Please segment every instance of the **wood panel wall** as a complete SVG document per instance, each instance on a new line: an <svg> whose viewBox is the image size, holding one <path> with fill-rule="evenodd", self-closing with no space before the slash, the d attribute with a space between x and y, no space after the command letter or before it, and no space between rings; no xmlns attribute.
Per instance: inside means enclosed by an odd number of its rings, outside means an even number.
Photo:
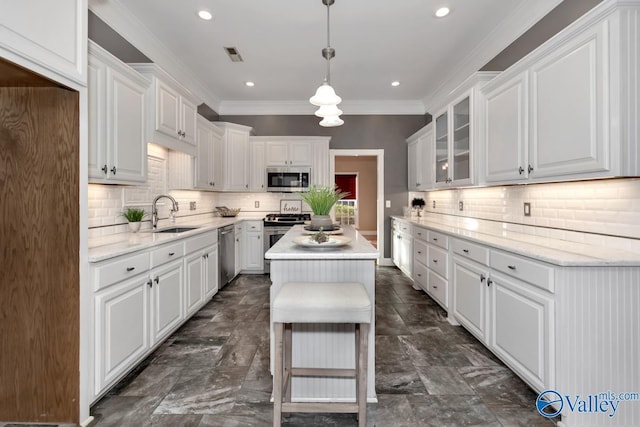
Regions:
<svg viewBox="0 0 640 427"><path fill-rule="evenodd" d="M56 87L0 87L0 421L78 423L79 374L79 93Z"/></svg>

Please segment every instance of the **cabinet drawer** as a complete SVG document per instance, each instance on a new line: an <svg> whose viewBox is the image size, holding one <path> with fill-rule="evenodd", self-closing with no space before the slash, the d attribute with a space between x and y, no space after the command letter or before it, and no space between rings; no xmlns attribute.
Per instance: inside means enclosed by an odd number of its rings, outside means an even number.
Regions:
<svg viewBox="0 0 640 427"><path fill-rule="evenodd" d="M429 286L428 286L430 294L446 307L448 307L447 300L447 288L448 284L446 280L429 270L428 275L429 275L428 280Z"/></svg>
<svg viewBox="0 0 640 427"><path fill-rule="evenodd" d="M413 278L415 282L419 287L425 291L428 291L428 269L423 264L419 263L414 263L414 271Z"/></svg>
<svg viewBox="0 0 640 427"><path fill-rule="evenodd" d="M412 234L412 225L404 222L398 222L398 227L399 231L403 233Z"/></svg>
<svg viewBox="0 0 640 427"><path fill-rule="evenodd" d="M432 244L440 247L444 249L448 249L448 238L446 235L436 232L432 231L428 231L428 241Z"/></svg>
<svg viewBox="0 0 640 427"><path fill-rule="evenodd" d="M179 241L179 242L167 245L164 245L151 251L150 255L151 257L151 268L156 267L165 263L171 261L178 259L184 256L184 241Z"/></svg>
<svg viewBox="0 0 640 427"><path fill-rule="evenodd" d="M245 221L245 226L244 224L245 231L249 232L256 231L262 231L263 229L263 221Z"/></svg>
<svg viewBox="0 0 640 427"><path fill-rule="evenodd" d="M414 242L414 261L417 261L425 265L428 265L428 245L423 241L415 239Z"/></svg>
<svg viewBox="0 0 640 427"><path fill-rule="evenodd" d="M485 247L470 243L464 240L452 239L452 247L454 252L462 256L470 259L484 265L489 265L489 249Z"/></svg>
<svg viewBox="0 0 640 427"><path fill-rule="evenodd" d="M433 270L445 278L448 278L448 253L436 247L430 246L428 256L428 264L429 268Z"/></svg>
<svg viewBox="0 0 640 427"><path fill-rule="evenodd" d="M197 250L199 250L211 245L217 242L218 237L217 230L215 231L206 233L187 239L185 243L185 253L188 254Z"/></svg>
<svg viewBox="0 0 640 427"><path fill-rule="evenodd" d="M425 229L418 227L414 227L413 231L414 237L415 239L419 239L425 241L429 240L428 239L428 231Z"/></svg>
<svg viewBox="0 0 640 427"><path fill-rule="evenodd" d="M546 290L550 292L554 292L554 271L553 267L518 256L493 250L492 249L490 257L490 266L492 268Z"/></svg>
<svg viewBox="0 0 640 427"><path fill-rule="evenodd" d="M94 290L98 290L102 289L126 279L148 271L150 267L149 253L145 251L146 252L124 255L102 263L95 267L94 272Z"/></svg>

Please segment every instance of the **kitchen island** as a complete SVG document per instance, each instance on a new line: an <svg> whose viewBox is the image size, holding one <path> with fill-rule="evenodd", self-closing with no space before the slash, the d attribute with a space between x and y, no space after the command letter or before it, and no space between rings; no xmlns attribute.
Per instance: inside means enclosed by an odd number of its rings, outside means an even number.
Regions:
<svg viewBox="0 0 640 427"><path fill-rule="evenodd" d="M270 276L272 283L270 290L270 300L272 308L274 298L284 283L293 281L302 282L358 282L363 283L374 307L375 305L375 270L379 251L356 230L348 226L344 226L342 236L351 239L349 243L339 247L323 248L306 247L296 244L294 240L306 234L303 225L293 227L272 247L265 253L265 258L271 260ZM292 364L296 366L327 368L355 368L354 326L350 324L294 324L293 331ZM292 400L300 402L311 401L340 402L355 401L355 380L347 378L321 378L305 377L292 379ZM369 332L367 394L367 402L376 402L375 385L375 312L373 312ZM272 320L270 326L270 338L271 372L274 372L274 329Z"/></svg>

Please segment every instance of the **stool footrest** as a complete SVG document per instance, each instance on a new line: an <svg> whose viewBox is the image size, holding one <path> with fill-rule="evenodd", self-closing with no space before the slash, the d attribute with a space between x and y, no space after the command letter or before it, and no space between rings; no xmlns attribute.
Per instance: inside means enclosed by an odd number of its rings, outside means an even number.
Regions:
<svg viewBox="0 0 640 427"><path fill-rule="evenodd" d="M285 413L293 412L306 413L358 413L359 409L357 403L327 402L292 402L294 403L282 402L282 412Z"/></svg>
<svg viewBox="0 0 640 427"><path fill-rule="evenodd" d="M356 378L356 369L343 369L321 368L291 368L291 376L308 376L331 377L339 377Z"/></svg>

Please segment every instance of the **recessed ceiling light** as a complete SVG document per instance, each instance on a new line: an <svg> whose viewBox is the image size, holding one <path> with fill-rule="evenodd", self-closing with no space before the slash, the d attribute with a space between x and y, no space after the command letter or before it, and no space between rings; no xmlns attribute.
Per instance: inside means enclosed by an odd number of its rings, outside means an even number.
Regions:
<svg viewBox="0 0 640 427"><path fill-rule="evenodd" d="M448 15L450 11L450 9L446 7L442 7L438 9L437 9L435 13L435 16L439 18L440 18L444 17Z"/></svg>
<svg viewBox="0 0 640 427"><path fill-rule="evenodd" d="M391 81L391 86L396 87L400 85L400 82L398 81L393 81L392 83Z"/></svg>
<svg viewBox="0 0 640 427"><path fill-rule="evenodd" d="M245 85L248 87L254 87L255 85L255 83L251 81L247 81L246 83L245 81Z"/></svg>
<svg viewBox="0 0 640 427"><path fill-rule="evenodd" d="M199 11L198 12L198 16L202 19L207 21L212 19L213 17L212 13L206 10L201 10Z"/></svg>

